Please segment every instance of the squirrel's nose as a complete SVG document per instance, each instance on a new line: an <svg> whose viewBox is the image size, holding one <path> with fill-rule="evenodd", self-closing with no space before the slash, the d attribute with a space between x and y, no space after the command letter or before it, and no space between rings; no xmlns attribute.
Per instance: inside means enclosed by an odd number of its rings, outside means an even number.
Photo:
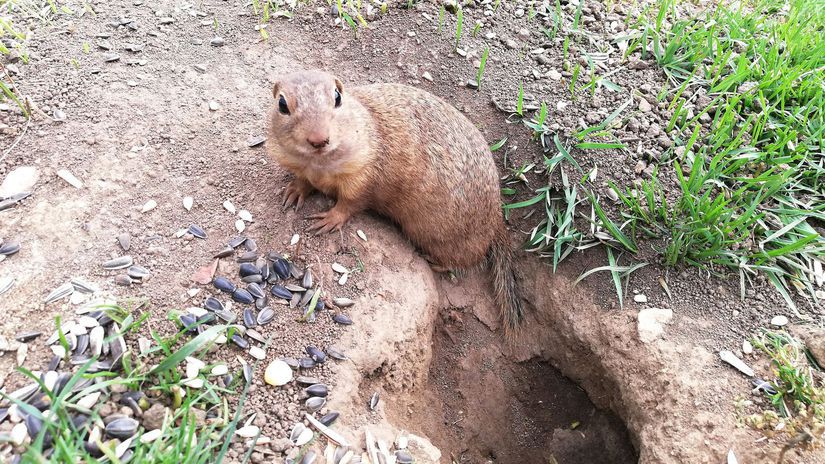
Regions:
<svg viewBox="0 0 825 464"><path fill-rule="evenodd" d="M329 136L326 134L312 134L307 137L308 143L315 148L323 148L329 144Z"/></svg>

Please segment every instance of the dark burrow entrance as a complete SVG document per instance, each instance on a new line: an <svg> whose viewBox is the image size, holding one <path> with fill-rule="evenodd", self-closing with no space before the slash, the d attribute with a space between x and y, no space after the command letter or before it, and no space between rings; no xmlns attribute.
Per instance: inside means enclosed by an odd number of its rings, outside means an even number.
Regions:
<svg viewBox="0 0 825 464"><path fill-rule="evenodd" d="M431 428L426 435L444 452L442 463L476 464L497 463L622 464L638 462L638 454L622 421L612 412L597 409L582 389L545 361L535 360L515 364L502 354L500 336L491 332L471 314L454 310L442 312L442 317L437 318L433 343L433 359L429 372L430 389L434 397L427 401L421 401L419 413L430 416L420 425Z"/></svg>

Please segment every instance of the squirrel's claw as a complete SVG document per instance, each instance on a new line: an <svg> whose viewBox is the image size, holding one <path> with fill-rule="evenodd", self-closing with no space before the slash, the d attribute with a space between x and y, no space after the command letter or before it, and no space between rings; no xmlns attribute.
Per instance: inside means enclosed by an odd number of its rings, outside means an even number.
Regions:
<svg viewBox="0 0 825 464"><path fill-rule="evenodd" d="M340 231L350 216L335 210L334 208L325 212L313 214L306 217L308 219L319 219L315 222L307 229L312 233L314 230L316 236L334 231Z"/></svg>
<svg viewBox="0 0 825 464"><path fill-rule="evenodd" d="M305 198L308 193L306 187L293 180L286 188L284 192L283 209L284 210L295 204L295 211L297 211L303 206Z"/></svg>

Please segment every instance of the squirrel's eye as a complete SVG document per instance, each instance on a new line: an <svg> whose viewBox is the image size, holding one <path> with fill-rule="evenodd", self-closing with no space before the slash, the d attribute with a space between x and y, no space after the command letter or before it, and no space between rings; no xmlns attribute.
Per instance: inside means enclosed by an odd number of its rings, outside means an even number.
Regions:
<svg viewBox="0 0 825 464"><path fill-rule="evenodd" d="M290 113L287 103L283 95L282 94L279 98L278 109L279 107L279 112L286 115L289 115Z"/></svg>
<svg viewBox="0 0 825 464"><path fill-rule="evenodd" d="M341 102L342 97L338 89L336 89L335 92L335 106L336 108L341 106L342 100Z"/></svg>

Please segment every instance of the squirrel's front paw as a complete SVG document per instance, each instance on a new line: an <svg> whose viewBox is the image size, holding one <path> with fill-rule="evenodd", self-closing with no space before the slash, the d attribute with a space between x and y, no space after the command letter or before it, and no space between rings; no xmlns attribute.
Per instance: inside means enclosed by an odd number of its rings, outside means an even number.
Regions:
<svg viewBox="0 0 825 464"><path fill-rule="evenodd" d="M315 231L315 236L333 231L340 231L350 217L350 214L341 209L334 207L328 211L307 216L308 219L319 219L308 228L309 231Z"/></svg>
<svg viewBox="0 0 825 464"><path fill-rule="evenodd" d="M306 181L299 179L294 179L289 183L284 192L284 198L283 205L284 209L294 205L296 211L300 209L303 206L305 198L312 192L312 188Z"/></svg>

